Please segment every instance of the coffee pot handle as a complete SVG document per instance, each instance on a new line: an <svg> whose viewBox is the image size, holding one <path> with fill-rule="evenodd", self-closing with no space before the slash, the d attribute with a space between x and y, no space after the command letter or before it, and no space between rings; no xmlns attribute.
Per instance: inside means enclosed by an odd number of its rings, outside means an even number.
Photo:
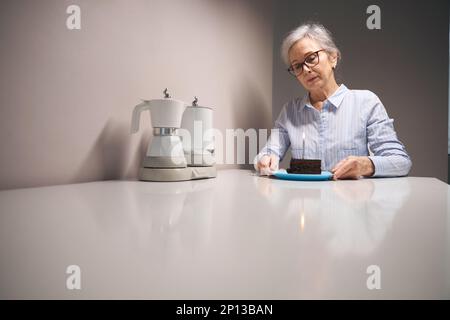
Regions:
<svg viewBox="0 0 450 320"><path fill-rule="evenodd" d="M133 134L139 131L140 117L141 112L146 110L149 109L150 106L148 102L147 101L143 101L143 102L135 106L134 110L133 110L131 126L131 133Z"/></svg>

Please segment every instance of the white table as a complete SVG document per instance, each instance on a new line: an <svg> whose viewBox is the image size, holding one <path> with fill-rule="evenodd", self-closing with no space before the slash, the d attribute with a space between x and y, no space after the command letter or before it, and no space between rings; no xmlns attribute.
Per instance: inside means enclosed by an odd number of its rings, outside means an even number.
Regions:
<svg viewBox="0 0 450 320"><path fill-rule="evenodd" d="M35 188L0 191L0 298L50 298L77 299L81 298L216 299L385 298L450 298L450 248L449 185L434 178L415 178L367 179L355 181L296 182L259 177L247 170L220 170L216 179L169 183L130 181L109 181ZM81 290L68 290L66 286L66 267L77 264L81 270ZM380 280L381 289L368 289L367 280L373 284ZM378 266L380 273L372 273L368 266Z"/></svg>

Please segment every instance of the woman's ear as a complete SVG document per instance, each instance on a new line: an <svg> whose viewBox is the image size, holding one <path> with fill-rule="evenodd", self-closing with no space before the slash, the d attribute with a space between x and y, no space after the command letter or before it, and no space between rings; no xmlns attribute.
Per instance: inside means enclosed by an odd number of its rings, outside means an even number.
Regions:
<svg viewBox="0 0 450 320"><path fill-rule="evenodd" d="M329 54L329 60L333 70L334 69L335 69L337 65L338 58L338 54L335 52Z"/></svg>

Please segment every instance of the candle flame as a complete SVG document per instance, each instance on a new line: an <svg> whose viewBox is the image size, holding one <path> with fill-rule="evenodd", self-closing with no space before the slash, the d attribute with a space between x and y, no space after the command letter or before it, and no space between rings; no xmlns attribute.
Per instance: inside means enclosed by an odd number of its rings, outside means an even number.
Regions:
<svg viewBox="0 0 450 320"><path fill-rule="evenodd" d="M300 218L300 231L303 232L305 225L305 217L303 212L302 211Z"/></svg>

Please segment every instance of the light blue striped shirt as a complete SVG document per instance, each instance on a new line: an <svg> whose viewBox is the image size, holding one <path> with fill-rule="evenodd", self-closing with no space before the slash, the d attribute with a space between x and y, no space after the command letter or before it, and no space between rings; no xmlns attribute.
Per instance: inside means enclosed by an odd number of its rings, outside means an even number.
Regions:
<svg viewBox="0 0 450 320"><path fill-rule="evenodd" d="M393 124L379 98L373 92L366 90L350 90L343 84L324 102L321 112L311 105L308 93L302 98L297 98L285 104L275 123L274 129L266 145L256 157L255 161L266 154L275 154L281 161L290 145L292 152L292 158L301 158L303 153L303 132L305 135L305 146L304 155L305 159L322 159L322 170L330 170L341 160L348 156L369 156L373 163L375 168L374 176L403 176L409 173L412 163L403 145L398 139Z"/></svg>

